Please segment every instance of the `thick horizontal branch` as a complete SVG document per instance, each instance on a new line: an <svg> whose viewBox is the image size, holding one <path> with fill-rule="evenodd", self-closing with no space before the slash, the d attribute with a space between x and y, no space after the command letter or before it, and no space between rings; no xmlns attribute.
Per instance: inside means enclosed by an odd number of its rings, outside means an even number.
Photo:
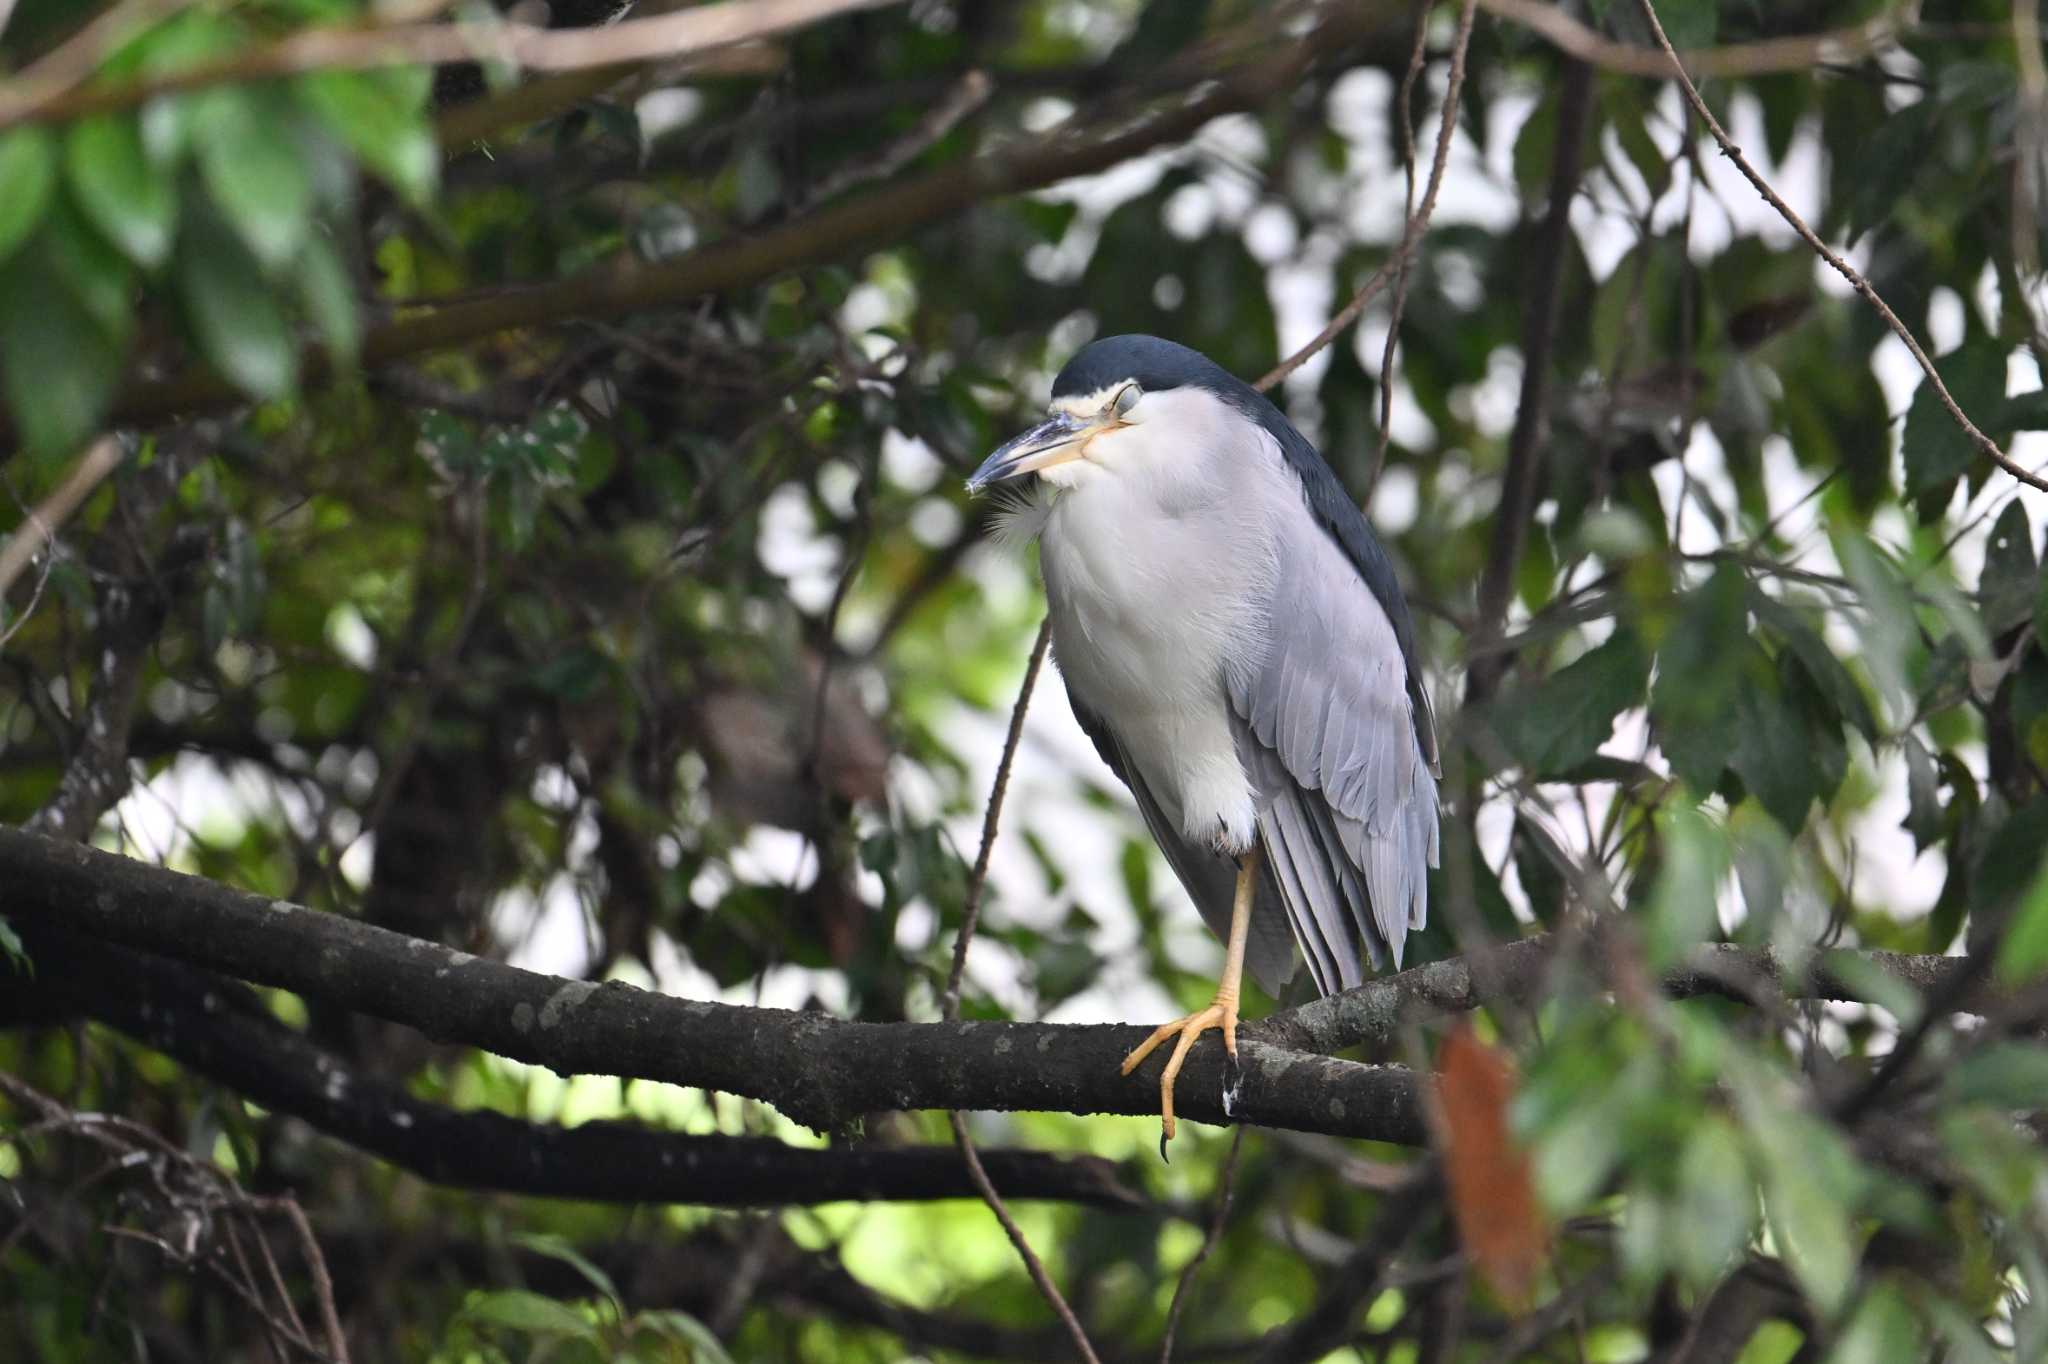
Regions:
<svg viewBox="0 0 2048 1364"><path fill-rule="evenodd" d="M1391 1038L1401 1027L1474 1010L1490 1003L1528 1002L1540 998L1555 939L1548 934L1495 947L1484 971L1475 972L1468 957L1450 958L1420 966L1277 1014L1246 1027L1246 1033L1294 1050L1330 1053ZM1666 995L1677 1000L1711 995L1746 1001L1762 993L1833 1001L1874 1002L1868 989L1854 984L1874 970L1931 998L1969 969L1968 958L1872 950L1820 952L1802 975L1788 973L1774 950L1710 943L1693 950L1682 966L1666 973L1661 984ZM1993 1004L1994 994L1984 990L1965 994L1957 1008L1977 1013ZM1486 992L1491 982L1499 983L1493 995Z"/></svg>
<svg viewBox="0 0 2048 1364"><path fill-rule="evenodd" d="M1121 1056L1144 1035L1137 1027L972 1022L955 1024L857 1023L815 1014L682 1000L613 982L598 985L528 972L356 922L83 847L0 829L0 908L25 923L117 943L302 994L555 1070L645 1078L721 1090L764 1100L805 1124L828 1130L870 1110L948 1108L1149 1114L1158 1110L1151 1066L1128 1078L1116 1074ZM1463 958L1431 963L1246 1025L1240 1035L1246 1078L1235 1114L1223 1113L1221 1057L1208 1045L1193 1052L1179 1090L1179 1109L1188 1117L1423 1144L1422 1083L1410 1070L1332 1060L1326 1053L1389 1038L1402 1026L1475 1009L1488 1002L1479 980L1502 981L1508 1001L1540 997L1553 940L1539 937L1500 947L1478 978ZM1962 958L1871 952L1823 953L1802 978L1788 978L1771 952L1709 944L1663 980L1670 996L1751 999L1760 991L1834 1000L1869 999L1857 984L1873 968L1927 995L1966 967ZM1966 996L1956 1007L1976 1011L1992 1002L1988 994Z"/></svg>
<svg viewBox="0 0 2048 1364"><path fill-rule="evenodd" d="M720 1090L762 1100L810 1127L828 1131L877 1110L977 1109L1156 1115L1157 1071L1151 1064L1126 1078L1118 1062L1148 1031L1140 1027L973 1022L939 1024L850 1022L818 1014L677 999L612 981L601 985L530 972L326 913L258 896L86 847L0 829L0 905L17 924L111 942L308 996L567 1074L606 1074ZM1249 1038L1240 1041L1243 1077L1232 1113L1224 1113L1221 1048L1197 1047L1180 1080L1178 1112L1197 1121L1233 1121L1418 1145L1426 1140L1420 1080L1406 1068L1371 1066L1289 1051Z"/></svg>
<svg viewBox="0 0 2048 1364"><path fill-rule="evenodd" d="M548 283L413 311L370 329L360 360L369 369L409 356L454 347L501 332L570 320L607 318L669 307L706 294L741 288L877 241L892 240L982 201L1095 172L1191 135L1212 118L1263 104L1296 88L1309 70L1370 36L1406 25L1408 6L1388 0L1304 9L1301 25L1278 25L1268 19L1217 44L1218 65L1181 94L1133 113L1125 110L1053 135L1010 140L963 163L946 165L763 232L736 235L658 263L621 262ZM134 427L236 402L237 391L209 369L194 369L172 378L135 383L117 400L111 424ZM320 357L309 357L309 373L317 370Z"/></svg>
<svg viewBox="0 0 2048 1364"><path fill-rule="evenodd" d="M797 1148L771 1138L685 1135L622 1122L588 1122L572 1128L519 1120L488 1111L461 1111L415 1098L398 1086L360 1072L280 1023L236 983L143 953L32 929L28 942L39 972L25 987L17 981L0 1013L40 1021L81 1013L117 1029L275 1112L292 1115L332 1137L445 1186L598 1201L759 1207L843 1201L901 1201L977 1197L955 1148L948 1146ZM1128 1211L1149 1207L1105 1159L992 1149L982 1154L991 1177L1009 1198L1054 1199Z"/></svg>

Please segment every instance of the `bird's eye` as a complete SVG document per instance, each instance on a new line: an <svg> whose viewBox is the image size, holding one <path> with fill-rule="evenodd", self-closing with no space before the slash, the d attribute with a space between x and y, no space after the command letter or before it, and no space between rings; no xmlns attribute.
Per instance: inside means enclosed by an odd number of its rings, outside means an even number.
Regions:
<svg viewBox="0 0 2048 1364"><path fill-rule="evenodd" d="M1138 384L1127 384L1114 399L1113 405L1117 416L1122 417L1128 415L1143 395L1143 391Z"/></svg>

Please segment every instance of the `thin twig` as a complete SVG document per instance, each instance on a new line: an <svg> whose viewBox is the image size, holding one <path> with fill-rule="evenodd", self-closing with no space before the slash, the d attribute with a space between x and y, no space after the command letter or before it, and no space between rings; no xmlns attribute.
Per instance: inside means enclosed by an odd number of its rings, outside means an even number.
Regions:
<svg viewBox="0 0 2048 1364"><path fill-rule="evenodd" d="M1893 42L1904 27L1912 6L1901 5L1854 26L1810 35L1794 35L1674 54L1667 42L1661 52L1614 40L1575 18L1564 6L1544 0L1479 0L1490 13L1525 27L1568 55L1604 71L1627 75L1671 77L1680 62L1706 77L1735 77L1808 70L1826 63L1844 63L1865 57Z"/></svg>
<svg viewBox="0 0 2048 1364"><path fill-rule="evenodd" d="M981 69L972 69L965 73L948 93L915 123L910 130L881 149L875 156L835 170L805 196L800 207L808 207L837 196L860 185L889 178L926 151L986 104L996 90L993 80Z"/></svg>
<svg viewBox="0 0 2048 1364"><path fill-rule="evenodd" d="M1465 60L1473 19L1474 0L1466 0L1461 16L1458 36L1453 49L1436 152L1422 208L1406 222L1402 239L1394 254L1383 263L1315 338L1274 367L1253 386L1264 393L1280 383L1350 326L1398 269L1404 271L1433 211L1447 162L1450 142L1456 126L1455 110L1465 71ZM1383 368L1382 383L1387 379Z"/></svg>
<svg viewBox="0 0 2048 1364"><path fill-rule="evenodd" d="M2037 489L2048 491L2048 482L2015 461L1961 409L1918 340L1862 274L1826 245L1755 169L1725 131L1681 65L1670 74L1722 150L1754 188L1829 266L1846 279L1908 348L1946 411L1977 448L2013 477ZM1660 47L1676 66L1678 58L1658 18L1652 0L1639 0L1640 6Z"/></svg>
<svg viewBox="0 0 2048 1364"><path fill-rule="evenodd" d="M966 887L961 926L957 938L947 984L942 999L942 1015L946 1022L957 1021L966 954L976 929L995 836L1028 705L1049 648L1051 629L1049 617L1040 627L1010 719L1004 747L995 775L985 815L977 858Z"/></svg>
<svg viewBox="0 0 2048 1364"><path fill-rule="evenodd" d="M1090 1364L1101 1364L1083 1327L1052 1280L984 1170L961 1113L955 1110L948 1115L971 1178L1017 1251L1038 1289L1059 1316L1072 1338L1078 1357Z"/></svg>
<svg viewBox="0 0 2048 1364"><path fill-rule="evenodd" d="M292 1223L315 1292L330 1355L343 1364L349 1364L346 1341L337 1311L332 1278L304 1210L291 1195L262 1200L264 1208L281 1212Z"/></svg>
<svg viewBox="0 0 2048 1364"><path fill-rule="evenodd" d="M1239 1125L1235 1128L1232 1144L1220 1176L1217 1206L1201 1246L1181 1272L1172 1300L1160 1350L1160 1364L1171 1364L1172 1352L1189 1291L1197 1272L1218 1244L1232 1204L1235 1183L1246 1127Z"/></svg>
<svg viewBox="0 0 2048 1364"><path fill-rule="evenodd" d="M39 551L47 547L54 548L56 532L83 501L121 463L123 453L119 440L110 435L99 438L83 452L63 481L30 511L0 549L0 599L4 596ZM0 645L14 632L11 627L6 635L0 635Z"/></svg>
<svg viewBox="0 0 2048 1364"><path fill-rule="evenodd" d="M1417 155L1412 104L1415 86L1424 66L1431 0L1417 0L1414 41L1397 97L1404 163L1404 239L1414 223ZM1390 305L1387 334L1381 359L1378 428L1374 460L1367 486L1368 501L1382 471L1390 439L1392 384L1401 317L1404 311L1409 273L1408 263L1404 258L1394 273L1394 292ZM1441 116L1447 121L1455 116L1451 107L1446 105Z"/></svg>
<svg viewBox="0 0 2048 1364"><path fill-rule="evenodd" d="M958 1019L965 960L975 929L1001 812L1029 704L1050 645L1051 626L1049 617L1040 627L1012 713L985 814L979 851L966 888L961 922L942 1005L943 1018L949 1023ZM1016 1249L1035 1285L1068 1330L1080 1358L1090 1364L1100 1364L1085 1330L1020 1229L984 1169L962 1114L954 1109L948 1116L972 1182Z"/></svg>
<svg viewBox="0 0 2048 1364"><path fill-rule="evenodd" d="M1407 216L1401 252L1397 255L1387 332L1380 373L1380 405L1375 457L1365 490L1368 500L1382 472L1389 445L1395 355L1407 294L1412 256L1432 217L1456 127L1464 67L1478 0L1464 0L1451 56L1451 69L1440 114L1440 125L1424 203L1418 213L1414 205L1415 150L1411 109L1413 87L1422 67L1428 10L1426 0L1418 17L1418 34L1400 94L1401 116L1407 164Z"/></svg>

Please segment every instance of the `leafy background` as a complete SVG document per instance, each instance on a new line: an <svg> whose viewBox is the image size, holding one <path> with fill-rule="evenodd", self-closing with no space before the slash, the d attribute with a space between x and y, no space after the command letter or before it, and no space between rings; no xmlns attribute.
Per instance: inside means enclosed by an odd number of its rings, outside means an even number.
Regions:
<svg viewBox="0 0 2048 1364"><path fill-rule="evenodd" d="M1041 607L1028 554L993 544L960 476L1040 404L1051 372L1093 335L1170 334L1252 378L1309 338L1401 238L1406 6L1355 25L1296 86L1102 172L868 240L811 241L800 267L724 286L716 257L917 175L1080 132L1287 37L1291 16L1254 3L1088 0L882 7L710 62L522 77L504 65L319 69L177 89L180 74L375 15L345 0L133 5L79 40L73 7L31 0L1 9L0 60L32 76L53 51L88 59L67 82L0 90L0 386L8 425L0 522L16 534L97 448L119 456L4 599L0 817L537 969L879 1020L935 1018L990 775ZM2039 1359L2048 1253L2035 1110L2048 1102L2031 982L2048 958L2048 687L2039 498L1996 472L1941 411L1904 349L1717 156L1667 83L1578 67L1518 23L1483 15L1472 40L1444 195L1408 279L1383 432L1384 300L1275 392L1370 511L1412 591L1447 733L1449 834L1424 961L1490 940L1569 930L1538 1003L1481 1020L1520 1065L1509 1117L1554 1236L1529 1315L1467 1270L1448 1202L1395 1203L1414 1151L1255 1131L1180 1333L1182 1357L1236 1357L1349 1291L1337 1359L1627 1359L1691 1347L1743 1284L1769 1290L1725 1359ZM986 1210L974 1202L835 1204L746 1215L461 1193L391 1170L99 1026L12 1018L0 1067L77 1108L125 1114L257 1191L291 1191L312 1214L357 1359L1058 1357L1067 1347ZM2038 29L2000 5L1900 12L1892 41L1704 88L1749 155L1923 337L1960 404L2030 467L2042 457L2044 99ZM964 1006L969 1017L1147 1021L1205 1001L1220 956L1049 685L1032 708ZM0 1215L9 1356L227 1358L260 1350L257 1319L217 1285L110 1231L154 1195L107 1182L17 1101L0 1177L74 1221ZM1108 1354L1151 1352L1212 1213L1230 1138L1195 1126L1160 1165L1146 1120L1024 1113L975 1119L984 1141L1106 1156L1145 1204L1137 1211L1025 1202L1016 1215ZM673 1129L825 1142L761 1105L643 1082L560 1077L270 992L277 1018L420 1098L558 1123L628 1115ZM1705 939L1774 948L1795 969L1821 947L1867 1004L1672 1002L1641 986ZM1657 8L1681 47L1813 34L1870 20L1876 4L1673 1ZM2007 1002L1960 1028L1867 952L1970 953ZM1531 505L1503 504L1534 303L1556 275ZM612 271L706 259L708 286L654 308L607 300ZM1573 83L1587 104L1561 253L1540 248ZM1504 621L1475 606L1502 514L1526 518ZM1414 118L1427 161L1456 15L1436 6ZM441 347L394 342L498 299L506 324ZM938 1114L874 1114L860 1141L945 1141ZM1345 1268L1401 1212L1390 1268L1360 1285ZM1617 2L1586 17L1619 43L1647 44L1638 10ZM0 935L23 999L42 986L13 926ZM1441 1034L1419 1029L1375 1056L1427 1065ZM561 3L550 23L593 25L607 7ZM567 281L535 312L519 286Z"/></svg>

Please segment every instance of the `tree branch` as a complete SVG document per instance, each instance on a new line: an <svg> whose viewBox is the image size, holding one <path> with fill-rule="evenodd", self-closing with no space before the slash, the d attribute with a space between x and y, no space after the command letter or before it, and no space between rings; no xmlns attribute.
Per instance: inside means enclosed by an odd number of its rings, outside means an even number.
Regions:
<svg viewBox="0 0 2048 1364"><path fill-rule="evenodd" d="M397 24L367 27L319 26L301 30L266 46L138 81L78 86L88 69L25 73L0 96L0 129L26 121L49 121L132 108L167 94L317 71L491 61L533 70L573 71L689 56L707 50L772 37L850 11L877 8L900 0L730 0L587 28L549 29L509 18L490 23Z"/></svg>
<svg viewBox="0 0 2048 1364"><path fill-rule="evenodd" d="M89 936L303 994L564 1073L609 1074L718 1089L767 1101L801 1123L827 1130L875 1110L951 1108L1157 1115L1156 1083L1118 1074L1118 1062L1146 1031L1136 1026L965 1022L941 1024L848 1022L818 1014L677 999L614 982L599 985L529 972L347 919L247 893L90 848L0 828L0 882L9 888L4 908L19 926ZM1312 1053L1388 1037L1400 1024L1478 1008L1484 1001L1468 960L1456 958L1416 968L1245 1026L1239 1037L1245 1081L1240 1119L1263 1126L1424 1145L1423 1080L1403 1067L1361 1065ZM1663 982L1674 998L1714 994L1744 1001L1783 973L1773 953L1710 944ZM1794 993L1848 1001L1867 998L1835 964L1854 960L1929 992L1969 967L1965 959L1861 952L1824 955ZM1548 938L1495 948L1489 974L1518 997L1540 991ZM1191 1118L1221 1124L1222 1060L1211 1048L1191 1053L1183 1106ZM1974 990L1954 1002L1961 1011L1987 1008L1992 994Z"/></svg>
<svg viewBox="0 0 2048 1364"><path fill-rule="evenodd" d="M1471 956L1446 958L1288 1009L1246 1027L1249 1034L1288 1050L1325 1054L1392 1039L1401 1028L1475 1010L1492 1002L1522 1003L1541 998L1546 967L1558 940L1547 934L1490 948L1483 972L1474 972ZM1802 978L1789 975L1774 950L1708 943L1697 948L1662 980L1663 992L1672 1000L1711 996L1749 1002L1760 991L1781 992L1792 998L1871 1002L1869 992L1851 983L1874 968L1931 999L1948 991L1970 971L1970 958L1870 950L1820 953ZM1952 1003L1957 1011L1981 1012L1993 1004L1996 994L1982 988L1961 993Z"/></svg>
<svg viewBox="0 0 2048 1364"><path fill-rule="evenodd" d="M832 1130L867 1112L892 1109L990 1109L1157 1115L1157 1081L1118 1074L1119 1061L1148 1031L1134 1026L968 1022L941 1024L847 1022L818 1014L678 999L610 981L600 985L525 971L345 918L258 896L79 845L0 829L0 883L8 887L6 911L18 927L75 932L275 986L568 1074L608 1074L716 1089L762 1100L814 1129ZM1294 1053L1240 1037L1243 1089L1234 1118L1263 1125L1419 1145L1427 1140L1418 1077L1402 1067L1366 1065ZM1206 1048L1185 1071L1186 1117L1224 1124L1222 1055Z"/></svg>
<svg viewBox="0 0 2048 1364"><path fill-rule="evenodd" d="M1676 68L1672 73L1686 99L1719 146L1759 194L1821 259L1845 279L1908 348L1944 409L1980 452L2021 483L2048 492L2048 479L2031 472L2011 457L1963 411L1911 329L1907 327L1863 275L1817 237L1814 231L1775 191L1735 145L1681 66L1650 0L1639 0L1643 13L1660 47Z"/></svg>
<svg viewBox="0 0 2048 1364"><path fill-rule="evenodd" d="M1855 61L1895 42L1911 9L1902 5L1850 27L1813 34L1791 35L1676 54L1677 61L1707 77L1737 77L1812 70L1823 63ZM1575 18L1563 5L1537 0L1479 0L1481 7L1500 18L1529 29L1567 55L1600 70L1626 75L1670 77L1680 68L1667 52L1617 41Z"/></svg>
<svg viewBox="0 0 2048 1364"><path fill-rule="evenodd" d="M31 933L28 942L39 972L25 987L18 981L1 1010L43 1023L75 1012L92 1017L275 1112L295 1116L327 1135L440 1185L534 1196L628 1203L681 1203L725 1207L766 1207L843 1201L907 1201L978 1196L952 1148L857 1146L805 1150L771 1138L685 1135L623 1122L589 1122L568 1128L418 1100L398 1086L363 1073L279 1022L238 984L150 955L52 933ZM1114 1164L1098 1157L1063 1157L1020 1149L983 1152L988 1178L1009 1197L1057 1199L1127 1212L1146 1209L1149 1202L1119 1180Z"/></svg>
<svg viewBox="0 0 2048 1364"><path fill-rule="evenodd" d="M1561 76L1555 148L1544 219L1535 240L1528 278L1532 280L1522 342L1522 380L1488 557L1477 593L1475 643L1486 644L1503 631L1528 528L1537 506L1546 437L1550 360L1560 301L1563 269L1571 237L1569 211L1581 177L1592 82L1590 67L1575 59L1565 59ZM1489 696L1506 663L1502 655L1474 654L1468 666L1467 704Z"/></svg>
<svg viewBox="0 0 2048 1364"><path fill-rule="evenodd" d="M411 355L455 347L496 333L575 319L610 318L667 307L702 295L743 288L792 269L839 256L870 241L893 240L980 202L1097 171L1191 135L1211 118L1260 105L1293 89L1321 62L1336 62L1361 40L1401 25L1405 19L1399 0L1305 9L1299 26L1264 19L1213 44L1218 66L1191 89L1138 111L1109 111L1065 135L1009 139L996 148L762 232L736 235L658 263L616 263L559 280L435 307L415 300L409 313L369 329L360 362L368 370ZM111 424L143 427L182 413L232 405L239 392L211 370L196 367L174 377L133 383L115 403ZM308 357L308 375L318 374L323 356Z"/></svg>
<svg viewBox="0 0 2048 1364"><path fill-rule="evenodd" d="M156 553L129 534L150 524L173 494L184 463L181 441L167 443L119 517L109 522L95 547L103 577L98 596L90 681L84 705L76 709L78 733L54 793L25 825L32 832L56 838L83 839L129 787L128 747L150 651L169 614L176 583L201 560L208 545L202 533L190 528L172 535L166 548Z"/></svg>

